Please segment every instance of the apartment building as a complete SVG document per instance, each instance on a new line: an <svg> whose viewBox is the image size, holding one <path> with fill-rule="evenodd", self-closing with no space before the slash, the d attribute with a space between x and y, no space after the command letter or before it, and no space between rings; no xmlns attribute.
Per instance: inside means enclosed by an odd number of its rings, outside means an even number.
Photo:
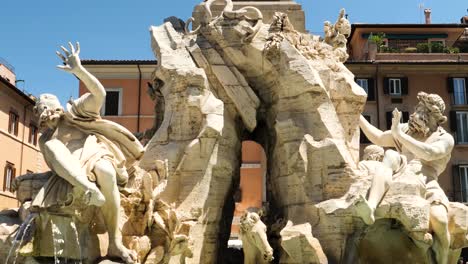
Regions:
<svg viewBox="0 0 468 264"><path fill-rule="evenodd" d="M2 173L0 177L0 210L7 208L14 208L19 206L18 202L12 189L12 183L15 177L24 174L42 172L48 170L38 146L39 131L37 118L33 115L33 108L35 104L35 98L23 92L15 86L16 78L13 67L4 60L0 58L0 166Z"/></svg>
<svg viewBox="0 0 468 264"><path fill-rule="evenodd" d="M447 108L446 113L449 119L444 128L453 134L456 144L450 164L444 173L440 176L439 182L451 201L468 202L468 99L467 95L468 79L468 24L463 23L445 24L430 24L430 10L426 10L426 24L353 24L349 44L350 57L346 66L355 74L356 82L368 92L368 100L363 115L374 125L383 130L390 128L393 108L397 108L403 112L403 121L407 121L415 106L417 93L421 91L438 94L445 100ZM369 143L364 135L361 139L362 148Z"/></svg>

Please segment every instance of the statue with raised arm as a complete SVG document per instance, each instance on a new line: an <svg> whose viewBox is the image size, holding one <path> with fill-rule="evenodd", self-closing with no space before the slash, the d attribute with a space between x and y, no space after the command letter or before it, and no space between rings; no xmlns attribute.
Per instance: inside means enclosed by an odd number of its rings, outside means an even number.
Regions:
<svg viewBox="0 0 468 264"><path fill-rule="evenodd" d="M108 256L121 258L127 263L133 263L135 258L134 253L123 246L121 233L119 229L120 209L120 195L118 187L126 184L128 177L127 171L141 156L144 150L140 143L127 129L113 122L101 119L100 110L105 100L106 92L101 83L82 66L79 57L80 47L78 42L75 47L69 42L69 50L62 46L63 53L57 52L58 56L63 60L63 65L57 66L62 70L73 74L83 82L89 91L76 100L68 102L66 112L55 96L50 94L41 95L35 107L35 113L40 116L40 126L46 129L40 139L40 148L48 165L54 174L63 179L72 186L73 194L80 193L86 205L93 205L101 209L109 238ZM33 202L33 206L47 209L49 205L56 205L60 208L71 203L66 201L61 202L57 193L67 188L52 187L49 183L37 196ZM70 197L70 194L61 197Z"/></svg>
<svg viewBox="0 0 468 264"><path fill-rule="evenodd" d="M360 116L360 127L371 142L379 146L395 148L396 150L386 150L381 166L377 166L367 200L363 197L357 205L357 212L367 225L375 222L374 212L388 189L394 178L404 173L408 173L417 177L426 190L425 199L431 204L430 211L430 230L434 235L434 242L432 246L438 264L447 264L450 242L450 235L448 227L448 214L449 202L447 197L437 181L439 176L445 169L451 157L451 153L454 146L454 140L451 134L447 133L441 126L448 119L444 116L445 104L441 97L435 94L428 94L421 92L417 95L418 103L415 108L415 112L410 117L408 123L400 125L401 112L394 109L391 129L384 132L371 125L364 117Z"/></svg>

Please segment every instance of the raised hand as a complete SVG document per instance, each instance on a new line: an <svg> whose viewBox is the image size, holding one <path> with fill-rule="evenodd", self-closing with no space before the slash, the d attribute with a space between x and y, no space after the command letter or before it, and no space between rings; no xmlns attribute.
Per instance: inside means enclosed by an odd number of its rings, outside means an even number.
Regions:
<svg viewBox="0 0 468 264"><path fill-rule="evenodd" d="M57 65L57 69L58 68L67 72L72 73L76 73L82 69L80 58L79 59L80 47L79 42L76 43L76 50L72 43L68 42L69 48L70 46L70 51L68 50L63 46L61 46L63 53L56 51L57 56L63 61L63 65Z"/></svg>
<svg viewBox="0 0 468 264"><path fill-rule="evenodd" d="M392 122L391 131L394 136L398 136L401 133L400 122L402 114L396 107L393 111L393 115Z"/></svg>

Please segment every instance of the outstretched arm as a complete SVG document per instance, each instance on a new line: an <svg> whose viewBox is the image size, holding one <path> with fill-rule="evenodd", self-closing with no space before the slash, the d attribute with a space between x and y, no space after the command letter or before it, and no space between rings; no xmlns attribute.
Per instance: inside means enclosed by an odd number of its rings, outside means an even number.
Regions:
<svg viewBox="0 0 468 264"><path fill-rule="evenodd" d="M359 121L359 125L362 130L367 137L373 144L384 147L395 147L394 142L393 135L392 137L391 131L382 131L372 125L361 115Z"/></svg>
<svg viewBox="0 0 468 264"><path fill-rule="evenodd" d="M101 107L105 100L106 92L103 86L96 77L95 77L84 68L81 64L79 56L80 50L80 46L78 42L76 44L76 51L73 45L69 41L70 52L65 47L61 46L64 54L57 51L56 53L60 58L63 62L65 64L56 66L60 69L73 74L83 82L90 93L83 95L80 99L83 104L83 106L86 110L95 112L99 113Z"/></svg>
<svg viewBox="0 0 468 264"><path fill-rule="evenodd" d="M445 156L452 151L454 145L454 141L453 137L449 134L445 134L441 136L438 140L432 143L426 143L415 139L402 131L399 122L402 113L395 109L393 113L392 126L391 130L394 137L409 151L414 154L415 157L420 158L427 161L437 160Z"/></svg>

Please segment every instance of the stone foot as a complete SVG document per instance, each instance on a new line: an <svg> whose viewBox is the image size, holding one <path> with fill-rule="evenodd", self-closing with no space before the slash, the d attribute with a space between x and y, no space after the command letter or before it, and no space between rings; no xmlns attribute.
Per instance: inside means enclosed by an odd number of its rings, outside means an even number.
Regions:
<svg viewBox="0 0 468 264"><path fill-rule="evenodd" d="M431 234L426 232L411 232L410 231L409 236L418 247L423 249L427 249L432 246L433 242L433 238Z"/></svg>
<svg viewBox="0 0 468 264"><path fill-rule="evenodd" d="M134 264L137 259L137 253L132 250L127 249L125 246L123 246L121 242L113 242L115 243L110 243L108 250L108 257L113 258L119 258L123 260L126 264Z"/></svg>
<svg viewBox="0 0 468 264"><path fill-rule="evenodd" d="M368 203L366 199L362 196L361 195L355 205L355 208L358 216L363 220L365 224L370 225L374 224L375 221L374 210Z"/></svg>

